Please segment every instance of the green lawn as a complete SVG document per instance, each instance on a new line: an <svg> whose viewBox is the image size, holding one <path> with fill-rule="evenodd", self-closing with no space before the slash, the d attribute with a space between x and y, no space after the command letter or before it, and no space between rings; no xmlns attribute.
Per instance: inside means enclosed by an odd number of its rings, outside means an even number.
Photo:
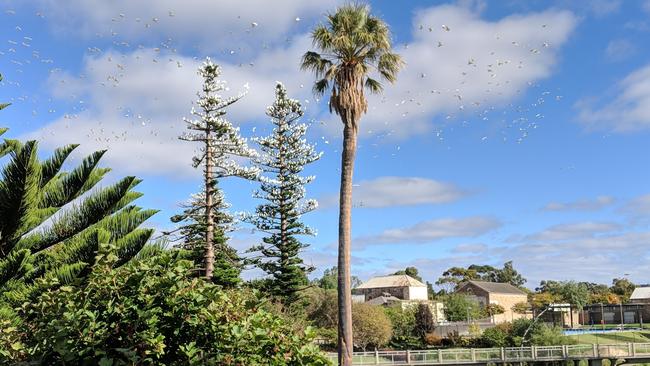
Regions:
<svg viewBox="0 0 650 366"><path fill-rule="evenodd" d="M568 337L574 339L581 344L604 344L627 343L645 343L650 342L650 331L627 331L623 332L617 332L598 334L594 334L574 335Z"/></svg>

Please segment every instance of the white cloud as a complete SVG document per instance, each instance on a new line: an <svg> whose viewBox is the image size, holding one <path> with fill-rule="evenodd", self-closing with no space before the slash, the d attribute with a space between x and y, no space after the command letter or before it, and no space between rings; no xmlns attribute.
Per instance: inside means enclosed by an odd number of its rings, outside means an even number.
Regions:
<svg viewBox="0 0 650 366"><path fill-rule="evenodd" d="M360 237L353 240L353 248L356 250L369 245L378 244L398 244L405 243L412 244L427 243L447 238L462 237L477 237L495 229L501 226L500 222L494 218L477 216L458 219L454 218L435 219L420 222L412 226L403 228L388 229L379 234L375 235Z"/></svg>
<svg viewBox="0 0 650 366"><path fill-rule="evenodd" d="M615 199L610 196L599 196L593 199L585 199L569 202L551 202L542 208L542 210L547 211L596 211L608 206L614 203Z"/></svg>
<svg viewBox="0 0 650 366"><path fill-rule="evenodd" d="M612 278L620 276L624 273L631 273L631 280L644 283L650 274L646 264L650 257L650 232L615 234L593 237L576 238L572 240L557 242L524 243L510 248L502 254L502 260L514 260L515 265L531 280L531 284L538 283L541 279L573 280L603 283L610 283Z"/></svg>
<svg viewBox="0 0 650 366"><path fill-rule="evenodd" d="M57 31L63 32L66 37L81 36L91 39L101 38L122 39L130 41L165 40L169 38L182 44L193 42L202 48L213 50L226 48L236 50L237 53L255 53L264 43L284 40L285 34L302 22L318 17L335 7L337 0L316 1L282 0L271 1L259 0L238 1L234 0L185 0L181 2L174 0L115 0L108 2L101 0L38 0L39 8Z"/></svg>
<svg viewBox="0 0 650 366"><path fill-rule="evenodd" d="M622 4L622 0L591 0L588 4L590 10L595 16L600 17L611 14L618 11Z"/></svg>
<svg viewBox="0 0 650 366"><path fill-rule="evenodd" d="M387 176L369 180L361 181L353 188L354 192L353 197L355 207L366 208L378 208L400 206L407 206L429 204L437 204L453 202L463 197L467 194L456 186L450 183L445 183L430 179L417 177L399 177ZM338 202L338 194L333 194L320 199L321 207L327 207L336 206Z"/></svg>
<svg viewBox="0 0 650 366"><path fill-rule="evenodd" d="M512 16L496 21L481 20L477 12L462 6L443 5L418 12L414 21L414 40L407 49L395 45L408 64L395 85L388 87L385 96L371 96L369 115L363 121L364 128L405 138L429 130L434 117L440 113L457 110L461 105L471 108L473 102L488 104L507 102L534 81L549 76L556 61L557 50L566 40L577 22L572 12L554 11ZM182 117L187 116L200 81L194 72L200 61L164 48L160 50L145 47L134 51L110 51L86 58L79 76L64 75L65 84L57 82L52 92L59 97L83 103L87 108L72 119L60 118L29 137L41 137L48 148L72 141L84 142L80 151L110 147L106 159L112 166L127 173L150 173L181 177L193 172L188 163L195 146L176 140L183 128ZM277 79L286 84L292 97L311 102L304 103L309 117L326 116L319 105L311 99L312 75L298 70L301 54L311 48L309 34L293 35L290 41L284 42L295 16L274 20L277 14L305 13L314 15L324 13L326 4L306 5L302 2L284 1L277 4L265 2L245 8L230 0L217 12L213 2L206 8L196 5L206 0L192 0L181 9L174 9L170 0L137 2L122 0L109 6L103 2L75 0L63 3L47 15L59 24L63 16L70 20L67 24L85 33L113 26L121 35L137 37L146 19L159 18L149 29L160 36L166 31L190 35L199 30L213 43L240 44L238 38L227 33L230 22L259 22L254 30L271 34L282 41L263 48L259 43L246 61L232 59L230 55L216 56L215 61L223 66L223 77L236 92L247 82L251 92L231 108L230 117L236 124L263 119L265 107L272 101L273 85ZM440 24L450 25L450 32L441 31ZM58 2L46 1L45 6L58 6ZM173 18L168 15L169 9L175 12ZM467 65L469 59L475 60L474 65ZM262 23L272 28L262 30ZM445 44L437 48L438 39Z"/></svg>
<svg viewBox="0 0 650 366"><path fill-rule="evenodd" d="M452 251L452 252L457 253L470 253L479 254L487 251L489 247L485 244L481 243L478 243L474 244L461 244L456 246Z"/></svg>
<svg viewBox="0 0 650 366"><path fill-rule="evenodd" d="M616 90L617 96L613 97L611 102L606 102L600 107L594 105L594 100L583 99L576 104L579 114L579 121L589 129L596 130L610 130L616 132L630 132L650 129L650 64L631 73L620 82Z"/></svg>
<svg viewBox="0 0 650 366"><path fill-rule="evenodd" d="M75 77L65 74L54 74L50 81L53 93L58 98L75 101L79 105L88 106L86 110L74 115L68 115L54 121L40 130L30 134L29 138L39 138L48 149L73 141L83 143L78 152L84 153L101 148L110 148L105 158L108 163L124 172L141 174L148 173L181 177L196 171L190 166L192 153L198 145L178 140L178 136L186 129L182 118L188 115L202 81L195 72L202 60L158 52L152 49L143 49L130 53L109 52L97 57L87 57L84 62L83 76ZM236 125L257 120L265 120L264 110L273 100L275 80L283 81L292 97L303 99L311 97L310 88L300 86L311 81L310 76L298 71L299 58L310 42L306 35L295 39L291 45L266 52L254 60L254 67L235 64L216 60L223 68L222 78L227 81L233 95L242 90L245 84L250 84L250 91L245 97L230 108L228 116ZM305 102L308 113L313 113Z"/></svg>
<svg viewBox="0 0 650 366"><path fill-rule="evenodd" d="M594 222L588 221L586 222L560 224L552 226L538 233L527 235L520 239L518 238L512 238L508 241L538 242L543 241L557 241L581 238L592 237L596 235L620 230L622 226L616 223L604 222Z"/></svg>
<svg viewBox="0 0 650 366"><path fill-rule="evenodd" d="M442 5L419 11L413 21L413 39L405 49L403 45L395 45L396 51L401 54L406 64L395 85L387 85L383 95L370 97L368 115L362 119L363 128L375 131L387 131L398 138L420 134L431 129L432 119L441 113L462 114L474 109L508 102L517 97L534 82L550 75L557 60L557 51L566 42L577 22L576 17L569 11L548 11L523 15L513 15L494 21L481 19L479 13L466 7L451 5ZM442 24L449 26L450 32L441 28ZM481 103L478 107L473 103Z"/></svg>
<svg viewBox="0 0 650 366"><path fill-rule="evenodd" d="M632 56L636 53L637 49L636 45L630 41L625 39L616 39L609 42L605 50L605 54L608 60L616 62L625 60Z"/></svg>
<svg viewBox="0 0 650 366"><path fill-rule="evenodd" d="M639 217L650 216L650 194L646 194L635 198L629 201L622 209L623 212L630 215L634 217Z"/></svg>

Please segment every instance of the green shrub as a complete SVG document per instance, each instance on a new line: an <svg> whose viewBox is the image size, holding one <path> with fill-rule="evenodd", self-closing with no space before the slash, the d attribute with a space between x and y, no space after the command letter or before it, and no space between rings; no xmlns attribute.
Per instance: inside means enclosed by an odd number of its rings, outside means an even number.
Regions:
<svg viewBox="0 0 650 366"><path fill-rule="evenodd" d="M103 247L97 263L84 287L62 286L55 290L43 293L33 305L25 305L22 315L30 321L24 335L34 356L30 360L49 365L73 364L78 365L139 365L144 364L177 365L328 365L325 358L311 342L313 336L311 328L298 333L285 321L266 309L254 293L242 291L226 291L199 278L190 278L192 262L176 258L173 252L164 252L152 257L131 263L119 268L110 268L116 257Z"/></svg>
<svg viewBox="0 0 650 366"><path fill-rule="evenodd" d="M415 307L411 307L404 309L400 306L391 306L383 308L385 313L391 322L393 330L391 339L389 343L391 348L406 350L404 349L417 349L422 347L422 340L415 334L415 327L416 319L415 314L417 309Z"/></svg>
<svg viewBox="0 0 650 366"><path fill-rule="evenodd" d="M502 327L496 327L488 328L484 330L482 334L480 339L483 346L488 347L506 347L511 346L510 342L510 338L507 330Z"/></svg>
<svg viewBox="0 0 650 366"><path fill-rule="evenodd" d="M355 345L365 351L369 346L376 347L384 346L391 339L392 333L392 324L380 306L375 306L363 303L355 303L352 307L352 322Z"/></svg>

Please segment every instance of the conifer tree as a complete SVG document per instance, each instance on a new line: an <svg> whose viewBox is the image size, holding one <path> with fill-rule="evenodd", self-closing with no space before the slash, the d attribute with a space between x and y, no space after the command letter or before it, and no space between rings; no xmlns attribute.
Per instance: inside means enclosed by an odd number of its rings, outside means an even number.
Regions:
<svg viewBox="0 0 650 366"><path fill-rule="evenodd" d="M206 278L227 286L233 282L233 278L223 279L215 278L215 250L218 250L219 273L226 274L239 274L240 263L239 258L230 258L228 254L235 251L229 247L225 239L224 225L229 225L231 220L223 215L226 207L222 192L218 184L220 179L228 177L239 177L251 179L257 175L257 168L242 166L235 161L236 157L250 158L256 156L255 151L249 148L245 139L241 137L239 132L225 116L227 108L241 99L245 93L232 97L224 97L219 93L227 89L224 81L219 79L222 69L208 58L197 72L203 79L202 89L197 93L198 98L196 102L199 110L192 108L193 119L184 119L190 132L179 137L187 141L193 141L202 143L199 155L193 158L193 167L202 166L204 185L202 194L198 196L201 202L194 200L192 208L184 213L189 224L183 228L194 238L203 234L203 273ZM198 211L203 211L203 215L195 215ZM224 239L215 241L216 236Z"/></svg>
<svg viewBox="0 0 650 366"><path fill-rule="evenodd" d="M225 202L223 192L216 189L213 193L213 216L215 220L213 243L215 250L213 281L225 287L235 287L240 281L240 274L243 267L242 260L235 249L226 244L228 239L227 233L233 231L235 227L234 217L226 210L231 206ZM176 246L189 252L189 257L196 263L203 263L205 248L206 221L205 212L205 197L202 192L193 195L187 203L183 205L184 210L182 214L176 215L171 218L172 222L184 224L177 231L172 241L181 243Z"/></svg>
<svg viewBox="0 0 650 366"><path fill-rule="evenodd" d="M288 98L286 90L282 84L278 82L275 92L276 100L267 110L266 114L271 118L274 128L270 136L253 139L260 147L261 152L255 160L256 165L264 172L260 177L261 189L255 192L253 196L265 201L256 208L256 214L247 218L260 231L266 234L262 244L250 249L261 252L261 257L256 264L271 277L268 283L270 293L289 301L295 300L296 292L307 284L307 274L314 269L304 264L299 255L301 250L308 246L299 240L298 236L314 234L311 228L301 222L301 216L315 209L317 205L316 200L305 200L305 185L313 181L315 177L300 175L305 166L318 160L321 156L306 140L307 125L298 122L303 113L300 102Z"/></svg>

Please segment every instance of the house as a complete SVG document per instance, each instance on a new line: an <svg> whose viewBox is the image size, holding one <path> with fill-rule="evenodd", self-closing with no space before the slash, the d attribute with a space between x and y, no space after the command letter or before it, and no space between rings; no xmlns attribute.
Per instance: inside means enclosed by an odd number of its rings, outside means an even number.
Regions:
<svg viewBox="0 0 650 366"><path fill-rule="evenodd" d="M428 300L427 288L425 284L407 275L392 275L388 276L383 276L375 277L362 284L354 289L355 293L360 295L364 295L366 302L386 294L393 296L401 300Z"/></svg>
<svg viewBox="0 0 650 366"><path fill-rule="evenodd" d="M445 322L444 307L442 303L428 300L428 293L426 285L419 281L407 275L392 275L386 276L375 277L355 288L353 296L358 302L362 297L367 304L383 306L400 306L404 309L415 306L417 306L421 303L426 303L431 310L433 316L434 322L439 323Z"/></svg>
<svg viewBox="0 0 650 366"><path fill-rule="evenodd" d="M630 297L630 303L637 304L650 304L650 287L636 287Z"/></svg>
<svg viewBox="0 0 650 366"><path fill-rule="evenodd" d="M527 302L527 294L518 288L508 283L502 283L479 281L469 281L461 285L455 293L463 294L476 301L483 307L489 304L500 305L506 311L502 314L495 315L491 318L494 323L509 322L515 319L527 317L529 315L515 313L512 308L515 304Z"/></svg>

